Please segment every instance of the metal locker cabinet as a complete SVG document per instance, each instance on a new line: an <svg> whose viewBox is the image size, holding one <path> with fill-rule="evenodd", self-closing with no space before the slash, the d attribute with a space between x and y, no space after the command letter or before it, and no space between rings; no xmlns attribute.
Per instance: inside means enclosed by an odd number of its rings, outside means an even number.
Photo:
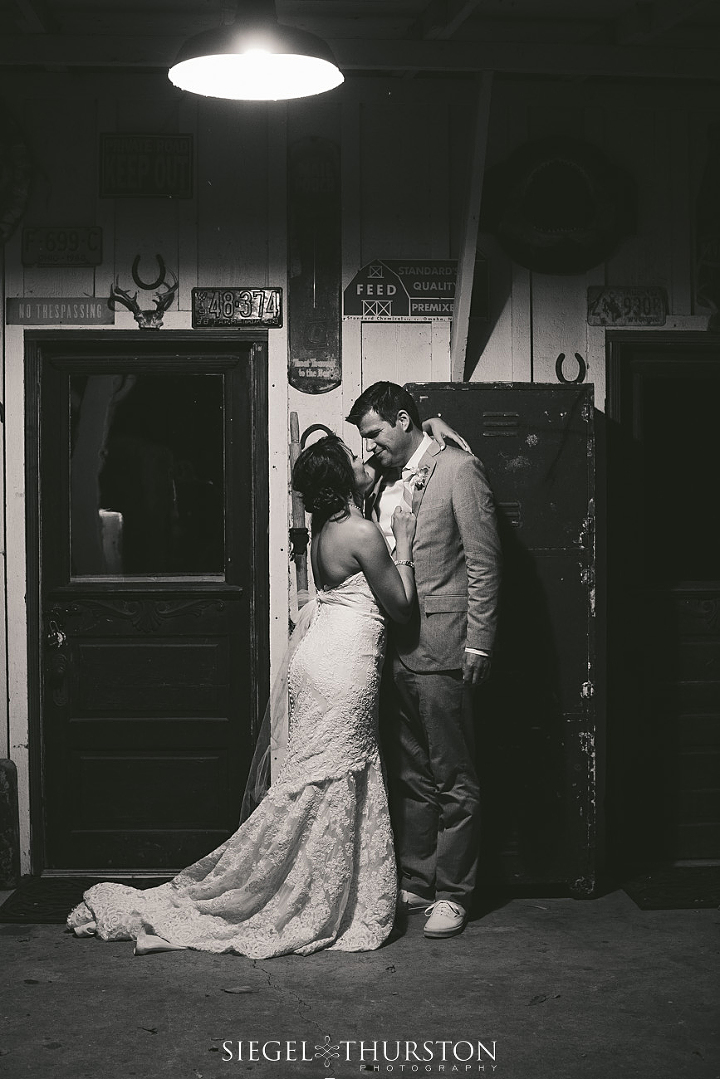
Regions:
<svg viewBox="0 0 720 1079"><path fill-rule="evenodd" d="M483 803L483 845L480 874L481 886L497 886L518 892L557 890L579 896L591 896L596 886L597 790L594 595L595 559L593 386L589 385L463 384L408 384L423 417L438 414L465 436L487 470L498 506L504 563L498 631L491 678L476 694L478 757Z"/></svg>

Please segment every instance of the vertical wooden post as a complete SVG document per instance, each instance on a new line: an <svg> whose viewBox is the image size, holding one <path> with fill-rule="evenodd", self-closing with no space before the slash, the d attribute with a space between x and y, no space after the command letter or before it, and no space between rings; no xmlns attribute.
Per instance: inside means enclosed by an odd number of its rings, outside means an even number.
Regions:
<svg viewBox="0 0 720 1079"><path fill-rule="evenodd" d="M479 86L469 187L458 269L450 345L452 381L462 381L464 371L469 329L469 323L479 220L485 165L493 72L487 71L482 73Z"/></svg>

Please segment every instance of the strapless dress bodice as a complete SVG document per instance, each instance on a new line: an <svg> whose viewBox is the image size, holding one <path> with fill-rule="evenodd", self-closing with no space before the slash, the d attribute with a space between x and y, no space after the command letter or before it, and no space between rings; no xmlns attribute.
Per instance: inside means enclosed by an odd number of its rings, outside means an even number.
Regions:
<svg viewBox="0 0 720 1079"><path fill-rule="evenodd" d="M318 589L316 596L317 603L321 606L339 606L351 608L359 613L382 620L382 615L376 599L363 572L358 571L335 586Z"/></svg>

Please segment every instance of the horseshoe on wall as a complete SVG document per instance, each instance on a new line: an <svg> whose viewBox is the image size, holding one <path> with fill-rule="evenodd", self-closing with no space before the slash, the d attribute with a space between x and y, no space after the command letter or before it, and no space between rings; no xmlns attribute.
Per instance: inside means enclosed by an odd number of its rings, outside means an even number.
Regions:
<svg viewBox="0 0 720 1079"><path fill-rule="evenodd" d="M166 274L166 267L162 256L158 253L156 257L159 269L159 276L152 282L146 282L141 279L139 275L140 254L137 254L133 262L132 269L132 276L135 283L138 287L147 290L152 290L157 288L164 282Z"/></svg>
<svg viewBox="0 0 720 1079"><path fill-rule="evenodd" d="M587 365L585 359L578 353L573 354L578 365L578 370L577 375L573 378L566 378L563 368L565 357L565 353L560 353L557 358L555 366L555 371L558 381L567 384L579 384L584 382L587 374Z"/></svg>

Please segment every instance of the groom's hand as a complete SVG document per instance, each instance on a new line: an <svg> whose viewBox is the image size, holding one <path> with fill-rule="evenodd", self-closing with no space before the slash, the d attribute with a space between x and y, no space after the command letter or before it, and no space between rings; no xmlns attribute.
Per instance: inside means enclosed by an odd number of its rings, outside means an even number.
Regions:
<svg viewBox="0 0 720 1079"><path fill-rule="evenodd" d="M489 675L490 667L490 657L466 651L463 658L462 671L463 682L468 685L475 686L482 684Z"/></svg>

